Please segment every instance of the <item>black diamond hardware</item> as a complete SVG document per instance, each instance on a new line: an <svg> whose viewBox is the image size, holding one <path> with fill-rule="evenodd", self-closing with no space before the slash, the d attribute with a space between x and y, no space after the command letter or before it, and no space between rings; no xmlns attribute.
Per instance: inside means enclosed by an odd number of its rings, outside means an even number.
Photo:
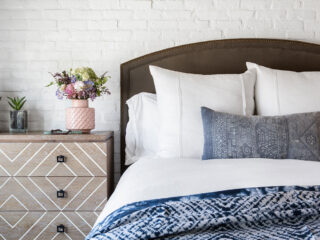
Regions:
<svg viewBox="0 0 320 240"><path fill-rule="evenodd" d="M58 156L57 157L57 161L58 163L65 162L65 156L61 155L60 155Z"/></svg>
<svg viewBox="0 0 320 240"><path fill-rule="evenodd" d="M57 198L64 198L66 193L64 190L61 190L57 191Z"/></svg>
<svg viewBox="0 0 320 240"><path fill-rule="evenodd" d="M64 233L65 231L65 226L62 224L61 224L57 226L57 232L60 233Z"/></svg>

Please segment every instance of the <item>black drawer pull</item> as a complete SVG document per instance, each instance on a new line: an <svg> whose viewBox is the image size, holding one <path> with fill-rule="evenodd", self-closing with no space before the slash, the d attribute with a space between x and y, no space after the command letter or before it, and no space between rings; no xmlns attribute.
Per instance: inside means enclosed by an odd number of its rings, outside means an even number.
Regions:
<svg viewBox="0 0 320 240"><path fill-rule="evenodd" d="M61 155L60 155L58 156L57 157L57 161L58 163L65 162L65 156Z"/></svg>
<svg viewBox="0 0 320 240"><path fill-rule="evenodd" d="M57 232L60 233L64 233L65 231L65 226L62 224L61 224L57 226Z"/></svg>
<svg viewBox="0 0 320 240"><path fill-rule="evenodd" d="M64 190L60 190L58 191L57 192L57 198L65 198L66 196L66 192Z"/></svg>

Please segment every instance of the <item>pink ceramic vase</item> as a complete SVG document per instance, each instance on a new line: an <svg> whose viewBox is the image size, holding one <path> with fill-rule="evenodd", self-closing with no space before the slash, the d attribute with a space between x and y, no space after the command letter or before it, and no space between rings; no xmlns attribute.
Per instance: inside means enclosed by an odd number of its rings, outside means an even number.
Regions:
<svg viewBox="0 0 320 240"><path fill-rule="evenodd" d="M68 130L75 131L81 131L84 133L90 133L91 130L95 128L95 109L93 108L89 108L88 105L88 100L72 100L72 107L66 109L66 127Z"/></svg>

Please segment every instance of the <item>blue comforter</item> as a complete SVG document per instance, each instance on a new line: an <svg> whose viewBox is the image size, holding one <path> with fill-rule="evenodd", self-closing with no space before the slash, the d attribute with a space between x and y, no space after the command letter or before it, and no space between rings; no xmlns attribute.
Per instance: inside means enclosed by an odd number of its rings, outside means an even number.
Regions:
<svg viewBox="0 0 320 240"><path fill-rule="evenodd" d="M294 186L290 187L268 187L232 190L179 197L138 202L127 205L117 210L107 217L90 232L86 239L114 239L118 240L153 239L191 239L195 240L220 239L291 239L320 239L320 186L303 187Z"/></svg>

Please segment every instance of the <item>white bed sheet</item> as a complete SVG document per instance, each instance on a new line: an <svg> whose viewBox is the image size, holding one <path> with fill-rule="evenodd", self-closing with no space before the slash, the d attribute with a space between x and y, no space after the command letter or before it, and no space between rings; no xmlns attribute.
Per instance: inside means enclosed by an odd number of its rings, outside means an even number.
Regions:
<svg viewBox="0 0 320 240"><path fill-rule="evenodd" d="M293 160L250 159L225 159L211 160L189 159L168 159L142 158L134 164L124 173L119 182L117 187L96 222L97 223L101 221L108 215L124 205L138 201L186 195L242 188L270 186L299 185L303 186L312 185L320 185L320 162Z"/></svg>

